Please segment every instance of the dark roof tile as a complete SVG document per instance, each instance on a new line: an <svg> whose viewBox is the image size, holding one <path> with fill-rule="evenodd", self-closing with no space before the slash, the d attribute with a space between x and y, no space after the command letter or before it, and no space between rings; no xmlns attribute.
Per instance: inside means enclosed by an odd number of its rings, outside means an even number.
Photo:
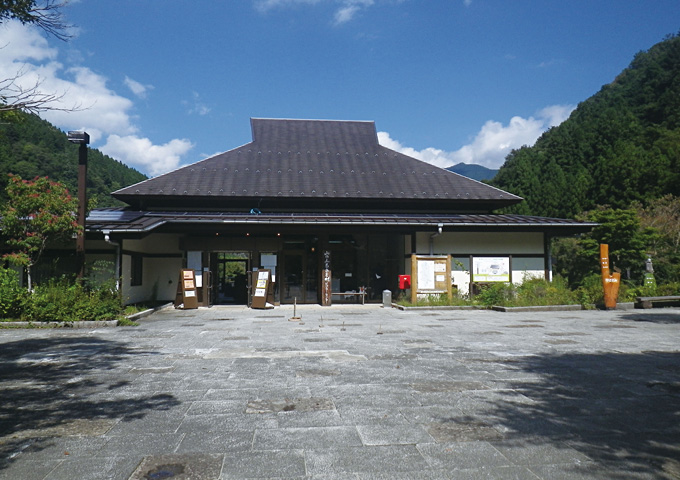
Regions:
<svg viewBox="0 0 680 480"><path fill-rule="evenodd" d="M226 199L233 198L263 197L357 199L385 198L467 202L480 200L497 204L496 208L519 202L521 198L493 187L448 171L381 146L378 142L375 124L371 122L310 120L251 119L253 142L168 173L116 191L114 196L133 205L143 199L147 202L162 205L163 200L179 195L195 198L214 197Z"/></svg>

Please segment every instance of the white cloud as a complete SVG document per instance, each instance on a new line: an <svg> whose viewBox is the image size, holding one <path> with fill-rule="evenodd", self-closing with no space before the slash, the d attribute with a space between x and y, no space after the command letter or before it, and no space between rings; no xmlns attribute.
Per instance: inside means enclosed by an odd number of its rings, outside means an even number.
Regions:
<svg viewBox="0 0 680 480"><path fill-rule="evenodd" d="M375 3L374 0L343 0L343 6L337 10L334 16L335 24L338 25L351 21L354 17L362 8L366 8L371 6Z"/></svg>
<svg viewBox="0 0 680 480"><path fill-rule="evenodd" d="M196 114L200 116L208 115L212 109L208 106L202 102L199 92L192 92L192 97L191 101L182 100L182 104L187 108L187 114Z"/></svg>
<svg viewBox="0 0 680 480"><path fill-rule="evenodd" d="M113 134L108 136L107 142L99 149L104 153L142 171L148 172L152 177L175 169L180 165L181 159L194 145L187 139L174 139L163 145L155 145L147 138L141 138L133 135L121 136Z"/></svg>
<svg viewBox="0 0 680 480"><path fill-rule="evenodd" d="M513 117L506 126L499 122L490 120L485 123L472 141L458 150L449 152L430 147L419 151L412 148L403 146L400 142L391 138L387 132L378 132L379 143L384 146L443 168L459 163L478 164L489 168L496 169L500 167L511 150L526 145L533 145L540 135L550 127L558 125L567 118L574 108L570 105L554 105L545 108L527 119L517 116Z"/></svg>
<svg viewBox="0 0 680 480"><path fill-rule="evenodd" d="M335 25L340 25L351 21L363 9L373 6L377 0L255 0L254 4L256 9L262 13L265 13L276 8L289 8L307 5L314 5L322 3L334 3L339 5L333 16ZM404 0L387 0L393 3L400 3Z"/></svg>
<svg viewBox="0 0 680 480"><path fill-rule="evenodd" d="M142 99L146 98L148 91L154 88L152 85L145 85L132 79L127 76L125 76L124 80L124 84L130 89L133 94Z"/></svg>
<svg viewBox="0 0 680 480"><path fill-rule="evenodd" d="M191 142L184 139L172 140L163 145L155 145L148 139L139 137L132 113L135 103L107 86L108 79L80 63L67 67L58 61L58 50L49 46L47 39L40 35L36 29L9 20L0 26L0 78L10 78L20 72L15 82L17 86L28 90L38 84L41 92L59 97L50 107L64 110L49 110L42 112L41 116L63 130L85 130L90 134L92 147L97 148L98 142L106 142L107 154L152 175L164 172L163 168L176 168L182 156L192 147ZM152 86L142 84L126 76L124 82L136 96L143 98ZM127 149L120 145L128 141ZM168 155L164 160L161 155Z"/></svg>
<svg viewBox="0 0 680 480"><path fill-rule="evenodd" d="M323 0L258 0L254 2L256 10L263 12L263 13L275 8L282 8L295 6L300 5L313 5L318 3Z"/></svg>

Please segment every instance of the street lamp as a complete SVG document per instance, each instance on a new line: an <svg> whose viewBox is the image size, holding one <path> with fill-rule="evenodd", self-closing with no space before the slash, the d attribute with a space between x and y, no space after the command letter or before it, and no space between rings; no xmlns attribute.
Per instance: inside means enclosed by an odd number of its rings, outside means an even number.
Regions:
<svg viewBox="0 0 680 480"><path fill-rule="evenodd" d="M78 211L78 224L81 228L76 239L77 269L77 276L80 280L84 277L85 255L85 226L87 203L86 181L87 179L87 164L88 150L87 146L90 142L89 134L84 131L68 131L68 141L80 145L79 150L78 187L78 198L79 202Z"/></svg>

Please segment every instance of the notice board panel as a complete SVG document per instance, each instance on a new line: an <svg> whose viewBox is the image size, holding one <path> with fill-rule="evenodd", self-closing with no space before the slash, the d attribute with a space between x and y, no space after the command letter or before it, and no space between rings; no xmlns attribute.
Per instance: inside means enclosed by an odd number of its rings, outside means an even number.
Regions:
<svg viewBox="0 0 680 480"><path fill-rule="evenodd" d="M417 299L418 295L437 295L446 294L451 298L451 256L433 256L417 255L413 254L411 268L412 275L411 282L411 300L414 304Z"/></svg>

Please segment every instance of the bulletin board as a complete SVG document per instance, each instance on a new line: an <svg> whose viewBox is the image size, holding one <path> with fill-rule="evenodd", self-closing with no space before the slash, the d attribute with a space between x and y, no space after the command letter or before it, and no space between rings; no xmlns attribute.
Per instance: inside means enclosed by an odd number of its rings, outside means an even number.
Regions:
<svg viewBox="0 0 680 480"><path fill-rule="evenodd" d="M472 282L511 282L511 257L472 257Z"/></svg>
<svg viewBox="0 0 680 480"><path fill-rule="evenodd" d="M198 308L198 300L195 273L193 269L181 269L179 277L177 292L174 305L176 309L181 306L185 309L194 309Z"/></svg>
<svg viewBox="0 0 680 480"><path fill-rule="evenodd" d="M414 304L417 299L418 295L435 295L446 294L451 298L451 256L426 256L413 254L411 258L411 300Z"/></svg>

